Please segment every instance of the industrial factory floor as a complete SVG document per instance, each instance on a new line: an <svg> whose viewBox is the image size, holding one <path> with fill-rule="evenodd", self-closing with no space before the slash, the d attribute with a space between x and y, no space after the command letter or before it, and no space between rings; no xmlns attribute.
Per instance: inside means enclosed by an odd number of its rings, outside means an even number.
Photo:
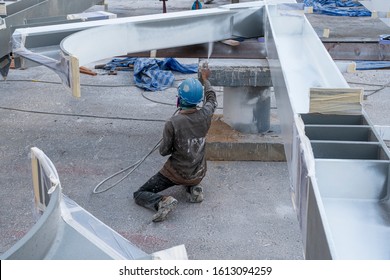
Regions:
<svg viewBox="0 0 390 280"><path fill-rule="evenodd" d="M134 86L131 72L120 72L116 75L107 75L97 69L98 76L81 75L81 99L75 99L61 83L57 75L43 66L19 70L10 70L7 81L0 81L0 179L0 254L9 248L26 233L35 222L29 153L30 147L37 147L43 150L56 166L62 183L63 193L148 254L178 245L185 244L189 259L245 259L299 260L304 258L301 232L291 199L287 162L231 161L208 161L208 174L202 182L205 192L205 201L199 204L186 203L183 187L178 186L164 192L177 198L179 202L177 209L163 223L153 223L151 219L153 212L136 205L131 197L133 192L160 169L166 159L155 152L133 173L119 185L100 194L93 194L94 187L102 180L134 163L150 151L161 137L164 121L172 115L175 109L176 89L172 88L161 92L146 92ZM369 70L343 74L352 87L365 87L367 97L362 103L374 125L390 126L390 93L389 84L390 70ZM108 2L108 10L121 16L128 16L161 12L162 1L135 1L113 0ZM166 3L168 12L188 9L193 1L171 0ZM222 88L217 88L218 102L222 105ZM227 3L231 1L215 0L210 7ZM198 59L178 59L184 63L197 63ZM190 75L176 74L177 83ZM216 113L224 114L220 108ZM103 188L114 182L110 181ZM87 65L92 69L94 65Z"/></svg>

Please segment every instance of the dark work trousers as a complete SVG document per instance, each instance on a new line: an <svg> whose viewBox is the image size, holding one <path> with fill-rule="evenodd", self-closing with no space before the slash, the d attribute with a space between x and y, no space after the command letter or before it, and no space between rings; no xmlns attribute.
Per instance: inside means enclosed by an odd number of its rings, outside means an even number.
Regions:
<svg viewBox="0 0 390 280"><path fill-rule="evenodd" d="M158 204L164 196L158 193L164 190L175 185L176 184L158 172L158 173L153 176L142 186L135 192L133 194L134 199L137 204L153 210L158 210Z"/></svg>

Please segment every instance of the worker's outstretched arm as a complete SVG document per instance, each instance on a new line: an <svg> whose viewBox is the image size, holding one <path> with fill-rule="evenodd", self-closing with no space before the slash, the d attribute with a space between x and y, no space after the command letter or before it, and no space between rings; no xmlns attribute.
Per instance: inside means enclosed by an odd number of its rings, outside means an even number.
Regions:
<svg viewBox="0 0 390 280"><path fill-rule="evenodd" d="M208 79L210 75L210 70L206 67L202 67L201 72L201 78L200 80L204 87L205 103L204 101L203 109L206 110L207 114L213 114L218 105L215 91L212 87Z"/></svg>
<svg viewBox="0 0 390 280"><path fill-rule="evenodd" d="M171 154L173 150L173 138L174 132L173 128L172 123L171 121L167 121L165 124L163 132L163 137L161 145L160 143L159 151L162 156L165 156Z"/></svg>

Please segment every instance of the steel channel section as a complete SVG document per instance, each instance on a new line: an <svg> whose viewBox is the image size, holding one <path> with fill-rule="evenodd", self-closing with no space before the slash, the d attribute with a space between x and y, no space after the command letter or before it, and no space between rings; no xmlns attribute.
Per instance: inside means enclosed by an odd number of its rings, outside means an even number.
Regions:
<svg viewBox="0 0 390 280"><path fill-rule="evenodd" d="M308 227L305 217L307 216L307 209L310 208L316 216L324 215L323 207L318 208L318 202L314 199L318 196L309 195L311 181L308 176L308 164L312 165L313 161L305 160L305 156L304 152L310 153L310 146L306 149L300 149L301 143L300 139L298 135L298 130L294 120L295 115L289 95L289 90L282 63L279 54L280 43L277 37L278 33L274 30L273 17L277 17L270 12L271 7L267 6L265 16L265 39L267 50L269 64L271 72L272 83L274 88L281 128L284 147L290 178L292 199L296 210L301 229L304 246L307 247L307 239L312 236L311 231L311 227L317 234L317 239L326 240L326 234L321 217L317 220L318 224ZM327 257L330 257L329 247L326 242L321 242L317 249L322 252L328 251ZM288 21L285 26L289 26ZM311 158L309 154L307 157ZM308 257L306 252L306 258Z"/></svg>
<svg viewBox="0 0 390 280"><path fill-rule="evenodd" d="M47 195L43 212L38 221L23 237L8 250L4 254L0 255L0 259L16 260L67 259L73 260L78 259L88 259L92 260L105 259L151 259L152 256L144 252L107 226L78 205L74 201L63 195L55 167L42 151L36 148L31 148L32 157L38 159L38 164L37 168L40 174L39 188L45 191L52 186L53 178L58 184L51 193Z"/></svg>
<svg viewBox="0 0 390 280"><path fill-rule="evenodd" d="M252 25L246 29L244 33L240 32L243 19L250 18L258 20L261 12L262 2L254 3L250 6L239 6L233 9L224 7L209 9L154 15L126 18L124 22L120 23L114 20L109 20L104 23L107 25L97 28L89 29L70 35L61 42L61 49L65 55L71 55L77 57L81 66L98 60L108 58L116 55L175 47L218 41L231 38L235 36L251 37L259 36L263 33L261 24L252 20Z"/></svg>
<svg viewBox="0 0 390 280"><path fill-rule="evenodd" d="M373 141L377 142L378 141L377 137L373 134L370 126L366 126L340 125L339 126L333 125L305 125L305 131L306 135L309 139L316 140L344 141Z"/></svg>
<svg viewBox="0 0 390 280"><path fill-rule="evenodd" d="M13 27L25 24L26 19L32 19L41 18L43 23L45 18L52 16L66 15L67 14L82 12L94 5L102 2L102 0L88 0L84 1L74 0L52 0L40 1L36 0L24 1L22 0L10 5L11 7L15 5L16 9L12 9L12 14L4 18L6 29L0 30L0 58L11 52L11 40L10 40Z"/></svg>
<svg viewBox="0 0 390 280"><path fill-rule="evenodd" d="M262 12L263 2L255 2L222 6L218 8L201 10L143 16L56 25L17 29L12 36L13 42L13 51L15 55L26 58L32 61L49 67L59 75L66 86L70 87L72 77L69 65L69 56L76 57L80 66L102 59L129 53L219 41L237 36L259 37L264 35L263 27L259 18L263 19ZM60 43L61 51L57 58L46 57L45 53L34 52L28 48L29 42L37 42L33 38L48 37L53 38L53 43L58 40L58 34L68 35L73 32ZM243 34L243 21L249 26ZM45 52L48 48L42 48Z"/></svg>
<svg viewBox="0 0 390 280"><path fill-rule="evenodd" d="M368 1L359 1L362 5L366 7L367 9L376 14L372 15L379 17L384 23L390 27L390 21L389 17L390 9L390 2L385 0L370 0Z"/></svg>
<svg viewBox="0 0 390 280"><path fill-rule="evenodd" d="M239 43L241 44L232 48L231 46L224 43L218 42L214 42L212 52L209 58L213 59L224 58L234 58L253 59L266 58L265 47L264 43L257 42L257 39L249 39ZM209 45L207 42L202 44L192 45L158 50L156 55L159 57L192 58L208 58ZM150 52L145 52L130 53L126 55L132 57L150 57Z"/></svg>
<svg viewBox="0 0 390 280"><path fill-rule="evenodd" d="M291 180L293 200L295 205L303 234L306 259L390 259L389 248L390 221L389 208L389 154L382 140L378 135L363 110L361 115L350 116L346 115L331 115L309 114L309 88L314 87L344 88L348 86L304 16L285 12L270 4L267 8L265 23L267 50L272 79L274 85Z"/></svg>
<svg viewBox="0 0 390 280"><path fill-rule="evenodd" d="M337 249L337 258L348 259L389 259L389 249L390 243L387 237L390 233L389 228L390 221L389 184L389 152L368 118L362 115L355 119L336 116L315 116L315 118L303 116L306 123L305 127L312 126L315 122L317 127L332 127L348 131L355 130L366 131L362 133L346 135L339 134L331 139L323 134L307 134L313 146L316 165L316 178L318 182L319 191L326 210L327 218L331 228L333 240Z"/></svg>
<svg viewBox="0 0 390 280"><path fill-rule="evenodd" d="M135 19L130 22L122 24L108 25L97 28L89 29L73 34L64 39L61 44L61 49L65 55L71 55L77 57L81 66L101 59L105 59L120 54L180 46L188 44L196 44L226 39L231 37L231 13L228 11L221 12L213 13L206 17L201 17L196 13L183 13L181 17L170 18L168 17L162 19L159 15L155 16Z"/></svg>
<svg viewBox="0 0 390 280"><path fill-rule="evenodd" d="M366 1L358 1L369 10L372 12L382 12L386 15L389 11L390 13L390 2L383 0L370 0Z"/></svg>
<svg viewBox="0 0 390 280"><path fill-rule="evenodd" d="M42 22L45 22L45 18L62 15L82 12L92 6L104 2L101 0L85 0L81 1L77 0L21 0L6 6L9 11L9 15L2 18L3 24L3 29L0 28L0 65L4 65L8 59L8 55L12 52L11 34L16 26L20 26L25 24L27 19L41 19ZM3 75L7 73L9 69L2 69L2 73Z"/></svg>
<svg viewBox="0 0 390 280"><path fill-rule="evenodd" d="M51 194L50 200L45 211L36 224L30 229L26 235L22 237L19 241L8 250L4 254L0 255L0 259L20 259L24 260L33 259L44 259L46 254L50 249L60 230L59 226L60 212L60 196L61 192L59 188Z"/></svg>

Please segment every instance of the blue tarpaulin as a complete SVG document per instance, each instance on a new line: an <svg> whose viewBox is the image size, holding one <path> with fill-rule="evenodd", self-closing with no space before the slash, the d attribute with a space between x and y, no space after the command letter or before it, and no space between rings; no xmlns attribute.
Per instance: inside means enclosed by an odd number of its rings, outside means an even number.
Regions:
<svg viewBox="0 0 390 280"><path fill-rule="evenodd" d="M371 16L371 12L368 10L361 4L357 1L347 0L304 0L304 5L307 7L313 7L314 13L324 14L336 16L347 16L354 17Z"/></svg>
<svg viewBox="0 0 390 280"><path fill-rule="evenodd" d="M163 60L147 58L125 58L123 59L113 59L105 65L104 70L114 70L118 67L128 67L133 64L134 68L134 82L139 87L149 91L157 91L166 89L172 86L175 80L172 71L188 74L193 73L197 73L198 69L198 64L180 64L175 58L166 58Z"/></svg>
<svg viewBox="0 0 390 280"><path fill-rule="evenodd" d="M356 70L368 70L379 69L383 69L390 68L390 61L356 61Z"/></svg>

